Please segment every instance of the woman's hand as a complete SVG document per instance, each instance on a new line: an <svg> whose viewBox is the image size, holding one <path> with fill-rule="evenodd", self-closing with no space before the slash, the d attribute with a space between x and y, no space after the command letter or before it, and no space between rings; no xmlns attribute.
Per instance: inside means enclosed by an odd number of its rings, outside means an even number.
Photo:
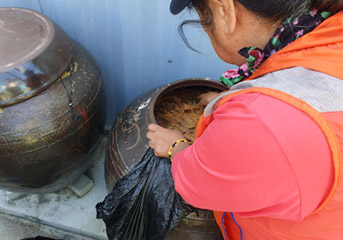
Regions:
<svg viewBox="0 0 343 240"><path fill-rule="evenodd" d="M200 94L198 97L199 101L200 100L198 104L201 106L205 106L214 99L222 93L220 92L208 92L206 93Z"/></svg>
<svg viewBox="0 0 343 240"><path fill-rule="evenodd" d="M149 145L153 150L154 148L155 155L159 157L167 157L168 159L168 153L169 149L175 141L179 140L180 139L185 138L181 131L177 130L170 130L160 126L156 124L150 124L148 127L147 137L149 140ZM173 153L174 156L176 153L174 148Z"/></svg>

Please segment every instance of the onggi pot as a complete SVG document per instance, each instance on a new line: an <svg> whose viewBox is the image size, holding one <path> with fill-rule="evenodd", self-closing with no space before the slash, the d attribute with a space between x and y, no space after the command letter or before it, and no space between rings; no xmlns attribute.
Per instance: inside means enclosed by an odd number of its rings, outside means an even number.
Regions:
<svg viewBox="0 0 343 240"><path fill-rule="evenodd" d="M186 94L188 90L199 89L202 91L222 91L228 88L220 83L211 80L210 79L184 79L150 90L134 99L118 116L109 134L109 139L106 151L105 160L105 174L107 190L111 191L117 181L131 170L142 158L148 148L148 139L146 138L147 126L151 123L156 123L155 109L157 104L168 95L178 94L178 90L185 90ZM189 214L166 236L166 240L209 240L222 239L220 231L215 221L211 211L196 209L198 210Z"/></svg>
<svg viewBox="0 0 343 240"><path fill-rule="evenodd" d="M0 36L0 189L29 193L43 193L54 192L70 184L83 174L92 163L92 155L95 151L99 143L105 120L105 98L101 74L97 64L93 58L83 47L73 40L57 25L45 16L32 10L20 8L0 8L1 23Z"/></svg>

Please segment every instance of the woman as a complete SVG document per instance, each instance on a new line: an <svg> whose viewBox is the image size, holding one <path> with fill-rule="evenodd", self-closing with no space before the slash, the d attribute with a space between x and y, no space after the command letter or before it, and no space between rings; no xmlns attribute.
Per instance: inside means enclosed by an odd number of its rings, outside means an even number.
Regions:
<svg viewBox="0 0 343 240"><path fill-rule="evenodd" d="M187 7L195 8L218 56L225 62L241 66L236 70L229 70L222 75L221 81L231 87L229 91L218 96L207 105L197 128L197 137L192 145L184 141L184 136L177 130L169 130L155 124L149 124L147 138L156 155L172 158L172 172L176 189L185 201L196 207L213 210L216 219L226 239L343 239L343 185L341 157L343 146L343 30L343 0L306 1L248 0L171 0L171 13L177 14ZM202 101L214 98L204 95Z"/></svg>

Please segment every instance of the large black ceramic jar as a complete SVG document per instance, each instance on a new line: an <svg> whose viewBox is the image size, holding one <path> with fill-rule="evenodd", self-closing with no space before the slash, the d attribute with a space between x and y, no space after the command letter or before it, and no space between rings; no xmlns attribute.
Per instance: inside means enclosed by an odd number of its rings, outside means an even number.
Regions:
<svg viewBox="0 0 343 240"><path fill-rule="evenodd" d="M182 99L182 94L188 94L193 91L203 92L210 91L221 91L227 88L223 85L215 81L204 79L184 79L151 90L141 95L132 101L118 116L109 134L109 138L105 158L105 173L106 183L108 191L112 190L116 182L125 175L141 160L148 148L148 139L146 138L147 126L151 123L157 123L155 114L157 106L161 106L162 102L171 96L176 95ZM209 240L222 239L220 231L215 221L211 211L196 209L198 210L189 214L166 236L166 240Z"/></svg>
<svg viewBox="0 0 343 240"><path fill-rule="evenodd" d="M92 155L95 151L99 143L105 120L105 98L100 70L92 56L80 45L68 37L62 29L45 16L32 10L20 8L0 8L0 159L0 189L30 193L43 193L54 192L68 185L74 181L89 168L93 160Z"/></svg>

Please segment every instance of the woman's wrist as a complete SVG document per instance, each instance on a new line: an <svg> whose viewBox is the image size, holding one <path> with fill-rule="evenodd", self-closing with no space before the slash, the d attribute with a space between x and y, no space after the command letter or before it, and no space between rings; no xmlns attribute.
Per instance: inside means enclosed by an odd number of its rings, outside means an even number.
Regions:
<svg viewBox="0 0 343 240"><path fill-rule="evenodd" d="M172 162L174 156L179 152L183 150L189 146L190 144L191 143L187 140L183 138L184 139L180 139L176 141L175 141L169 149L168 154L168 156L171 162Z"/></svg>

